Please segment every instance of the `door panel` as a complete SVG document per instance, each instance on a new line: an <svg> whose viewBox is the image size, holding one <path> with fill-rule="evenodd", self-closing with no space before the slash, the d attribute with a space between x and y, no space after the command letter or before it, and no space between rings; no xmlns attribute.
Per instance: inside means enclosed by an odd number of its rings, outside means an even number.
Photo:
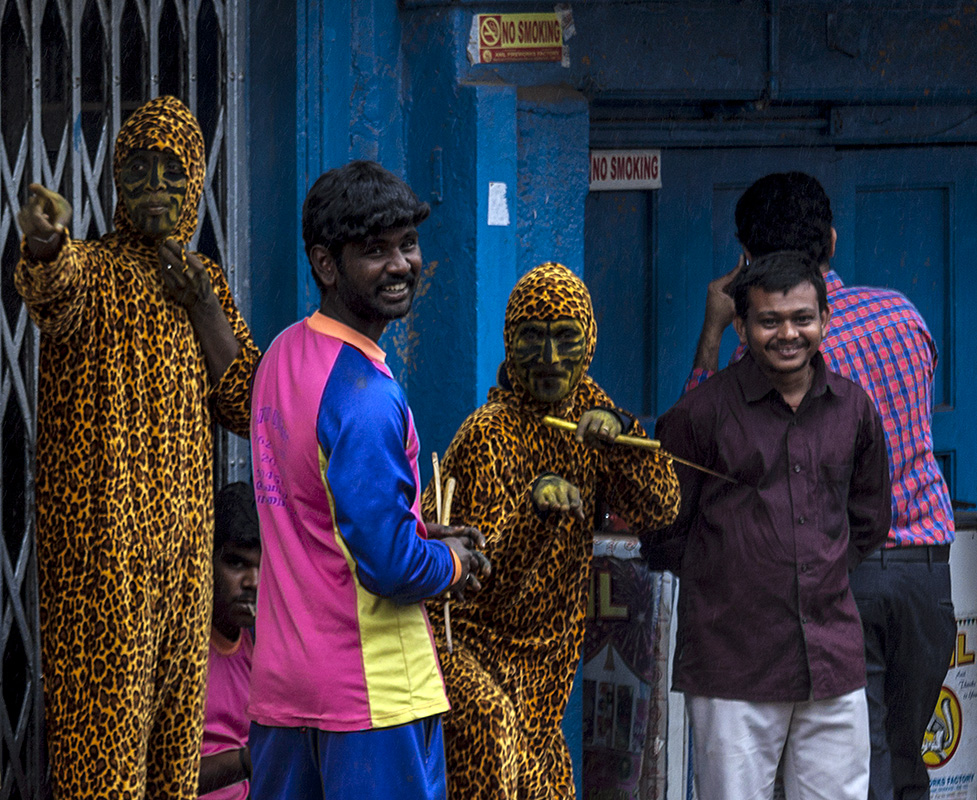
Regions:
<svg viewBox="0 0 977 800"><path fill-rule="evenodd" d="M830 196L839 239L833 265L847 285L865 284L890 287L906 294L923 314L941 353L935 389L934 441L954 499L977 502L977 424L977 406L972 389L977 371L977 354L968 312L977 306L977 147L956 147L852 149L814 148L675 149L662 151L662 188L654 193L653 235L648 237L653 254L649 281L653 358L646 360L640 369L618 379L625 384L639 380L653 388L643 414L659 415L677 399L690 369L703 316L706 283L735 266L740 250L735 234L733 211L738 196L755 180L768 172L802 170L819 178ZM591 238L592 232L613 230L613 215L598 223L599 214L588 214L587 280L591 281L592 254L602 252L604 242ZM611 335L620 296L606 313L600 336ZM737 341L731 329L724 339L720 363L725 365ZM601 351L594 371L615 368ZM609 280L606 274L590 287L596 295L603 292ZM633 397L626 385L621 394Z"/></svg>
<svg viewBox="0 0 977 800"><path fill-rule="evenodd" d="M654 362L652 301L653 295L649 282L653 216L649 207L654 198L648 192L596 192L588 195L586 206L585 278L591 291L598 331L597 349L590 374L620 406L639 416L647 414L652 397L654 372L648 366Z"/></svg>

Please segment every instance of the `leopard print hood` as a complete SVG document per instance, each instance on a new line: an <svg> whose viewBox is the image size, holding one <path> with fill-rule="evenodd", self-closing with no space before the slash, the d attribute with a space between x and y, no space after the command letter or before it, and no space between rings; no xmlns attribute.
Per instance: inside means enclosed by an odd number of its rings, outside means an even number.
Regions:
<svg viewBox="0 0 977 800"><path fill-rule="evenodd" d="M187 192L176 227L171 237L187 244L196 230L199 204L202 194L206 169L204 139L198 120L179 99L171 96L161 96L149 101L135 111L122 126L116 140L113 165L115 185L119 187L121 166L133 150L170 151L180 160L188 176ZM113 219L116 230L130 238L142 238L130 218L123 202L119 197Z"/></svg>
<svg viewBox="0 0 977 800"><path fill-rule="evenodd" d="M512 350L515 331L520 323L532 319L551 321L562 318L572 318L580 321L585 331L587 348L582 375L586 375L595 350L597 331L590 294L584 282L564 265L554 262L546 262L532 269L517 282L511 293L507 304L504 326L504 343L507 361ZM500 384L511 386L513 392L524 402L533 402L528 389L512 377L513 371L505 369L505 363L500 371Z"/></svg>

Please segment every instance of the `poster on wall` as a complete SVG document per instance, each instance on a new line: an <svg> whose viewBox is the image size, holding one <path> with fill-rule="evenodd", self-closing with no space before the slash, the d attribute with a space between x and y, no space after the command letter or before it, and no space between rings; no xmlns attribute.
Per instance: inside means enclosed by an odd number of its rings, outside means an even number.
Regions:
<svg viewBox="0 0 977 800"><path fill-rule="evenodd" d="M499 64L525 62L559 62L564 66L570 66L564 46L572 31L572 17L568 9L558 7L556 11L548 13L518 13L476 14L473 18L468 47L468 57L471 64Z"/></svg>
<svg viewBox="0 0 977 800"><path fill-rule="evenodd" d="M977 644L977 618L959 619L955 652L935 710L924 737L923 746L923 758L929 770L931 800L977 800L977 783L974 776L977 771L977 666L974 649Z"/></svg>
<svg viewBox="0 0 977 800"><path fill-rule="evenodd" d="M591 590L583 659L583 800L664 800L666 787L667 689L668 633L671 613L670 582L665 581L661 572L652 572L639 557L638 539L630 536L598 533L595 537Z"/></svg>

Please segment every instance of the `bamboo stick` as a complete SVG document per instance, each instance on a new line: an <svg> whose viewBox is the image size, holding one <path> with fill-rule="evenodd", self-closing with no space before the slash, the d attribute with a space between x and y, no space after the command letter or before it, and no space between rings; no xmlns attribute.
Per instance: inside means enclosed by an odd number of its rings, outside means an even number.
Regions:
<svg viewBox="0 0 977 800"><path fill-rule="evenodd" d="M732 483L739 483L736 479L667 452L661 449L661 444L659 440L623 435L619 435L613 439L613 444L621 444L658 452L664 457ZM543 421L547 426L571 432L577 431L578 423L547 415L543 417Z"/></svg>

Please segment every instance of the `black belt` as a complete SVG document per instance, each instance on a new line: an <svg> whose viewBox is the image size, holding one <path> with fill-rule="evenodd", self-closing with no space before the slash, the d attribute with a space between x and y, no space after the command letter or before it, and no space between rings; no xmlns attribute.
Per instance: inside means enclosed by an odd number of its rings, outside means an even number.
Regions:
<svg viewBox="0 0 977 800"><path fill-rule="evenodd" d="M876 551L869 555L866 560L880 561L883 565L889 561L935 563L949 563L950 544L942 545L928 545L904 546L892 548L885 548Z"/></svg>

